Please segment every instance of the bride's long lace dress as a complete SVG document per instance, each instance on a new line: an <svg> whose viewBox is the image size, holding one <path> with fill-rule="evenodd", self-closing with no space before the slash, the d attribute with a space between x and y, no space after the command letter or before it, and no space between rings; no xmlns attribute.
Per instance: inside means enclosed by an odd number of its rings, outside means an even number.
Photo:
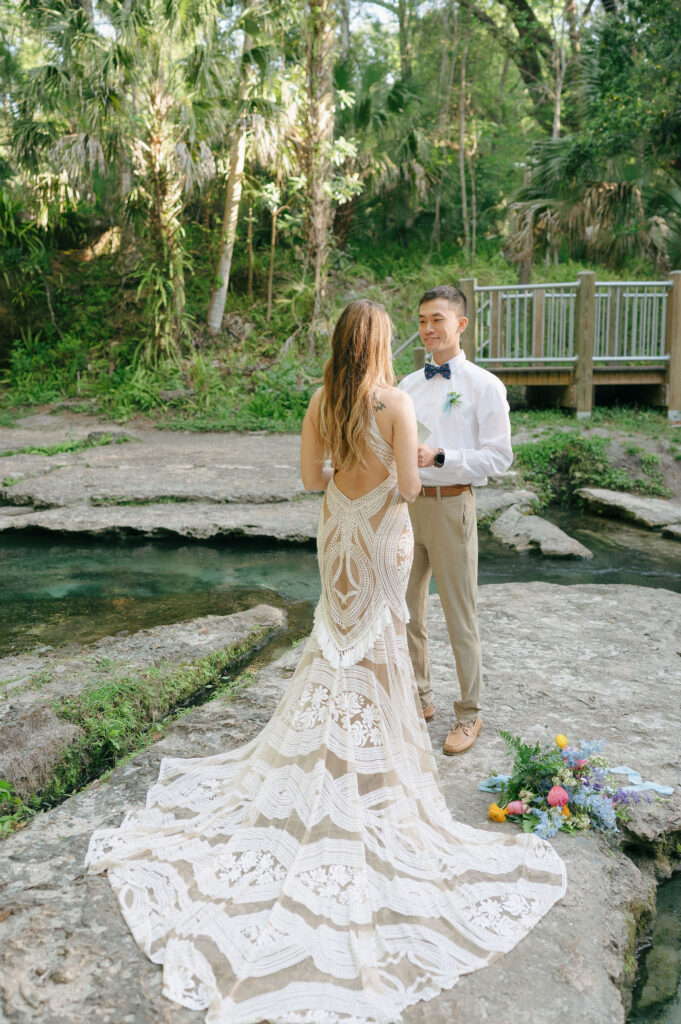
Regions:
<svg viewBox="0 0 681 1024"><path fill-rule="evenodd" d="M331 481L321 510L318 537L322 590L313 630L287 692L266 728L249 745L214 757L163 760L157 784L149 791L146 808L131 811L118 829L99 830L92 837L87 861L92 872L106 871L136 941L152 961L163 964L164 995L188 1008L207 1009L206 1021L245 1024L389 1024L406 1006L454 986L460 975L482 967L514 947L565 892L565 866L549 844L531 835L480 830L453 821L445 804L426 727L422 717L407 648L405 592L412 555L412 535L406 504L397 493L394 457L373 420L369 444L389 472L387 479L361 498L350 500Z"/></svg>

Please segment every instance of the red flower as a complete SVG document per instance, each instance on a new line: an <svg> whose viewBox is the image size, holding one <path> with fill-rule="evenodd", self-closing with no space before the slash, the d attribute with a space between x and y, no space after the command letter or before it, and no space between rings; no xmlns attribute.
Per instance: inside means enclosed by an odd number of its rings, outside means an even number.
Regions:
<svg viewBox="0 0 681 1024"><path fill-rule="evenodd" d="M549 792L547 796L547 801L551 807L563 807L569 802L569 796L567 792L562 786L554 785Z"/></svg>

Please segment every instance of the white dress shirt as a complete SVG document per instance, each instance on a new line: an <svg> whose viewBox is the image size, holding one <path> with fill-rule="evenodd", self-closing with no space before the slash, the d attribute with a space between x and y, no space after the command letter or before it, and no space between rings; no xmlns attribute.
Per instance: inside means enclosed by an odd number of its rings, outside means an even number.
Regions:
<svg viewBox="0 0 681 1024"><path fill-rule="evenodd" d="M450 361L451 379L447 380L440 373L427 380L423 369L411 373L400 382L399 387L409 393L414 403L417 417L432 433L423 442L446 453L443 468L432 466L419 469L422 484L428 486L462 484L487 485L489 475L498 476L509 468L513 460L508 402L504 385L496 376L466 359L462 351ZM451 405L448 397L451 392L457 393L461 398Z"/></svg>

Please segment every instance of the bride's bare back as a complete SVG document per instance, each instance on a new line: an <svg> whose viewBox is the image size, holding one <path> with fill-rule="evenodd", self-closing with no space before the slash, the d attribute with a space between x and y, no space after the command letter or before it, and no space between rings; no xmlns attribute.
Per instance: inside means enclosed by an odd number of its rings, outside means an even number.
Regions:
<svg viewBox="0 0 681 1024"><path fill-rule="evenodd" d="M304 421L301 442L301 472L306 490L324 490L332 474L338 489L351 500L355 500L375 488L387 478L388 472L367 442L363 448L364 465L358 464L350 470L332 472L324 468L324 454L318 439L319 405L322 392L321 388L312 398ZM412 402L408 395L396 388L376 388L372 397L372 406L377 425L383 438L392 447L396 463L398 486L401 496L412 501L420 489L417 461L417 442L416 420Z"/></svg>

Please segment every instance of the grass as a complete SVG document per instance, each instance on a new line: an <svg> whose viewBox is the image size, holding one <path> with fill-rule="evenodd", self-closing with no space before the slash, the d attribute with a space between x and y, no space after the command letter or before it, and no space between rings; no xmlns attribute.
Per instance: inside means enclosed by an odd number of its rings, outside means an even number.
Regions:
<svg viewBox="0 0 681 1024"><path fill-rule="evenodd" d="M613 464L608 453L611 439L597 435L589 435L573 429L550 430L538 439L520 444L515 448L515 457L527 481L536 488L541 505L573 503L578 500L576 493L581 487L594 487L626 491L636 490L647 495L669 496L659 465L659 456L647 454L641 449L628 453L638 455L643 475L633 480L628 471Z"/></svg>
<svg viewBox="0 0 681 1024"><path fill-rule="evenodd" d="M52 682L53 676L49 670L42 670L32 675L25 688L34 691L39 691Z"/></svg>
<svg viewBox="0 0 681 1024"><path fill-rule="evenodd" d="M76 452L114 443L119 444L128 442L131 438L121 437L114 439L112 434L108 433L90 440L86 439L80 440L69 440L48 446L25 446L20 448L1 451L0 457L9 457L17 455L36 455L51 456Z"/></svg>
<svg viewBox="0 0 681 1024"><path fill-rule="evenodd" d="M162 729L197 704L223 693L235 693L251 680L248 671L236 677L232 674L252 652L260 648L273 632L273 627L256 627L244 641L223 648L192 663L179 665L166 661L143 672L121 676L103 683L99 680L87 685L78 696L56 699L53 706L58 717L80 727L82 734L79 740L65 750L53 773L51 781L37 793L22 799L17 796L9 783L0 781L0 836L9 834L38 812L57 805L73 793L111 769L123 759L141 750L158 739ZM116 662L104 658L97 666L108 670L115 670Z"/></svg>
<svg viewBox="0 0 681 1024"><path fill-rule="evenodd" d="M37 810L22 800L15 792L13 787L8 781L0 779L0 838L4 838L17 828L21 827L36 814Z"/></svg>
<svg viewBox="0 0 681 1024"><path fill-rule="evenodd" d="M672 446L676 446L680 428L674 428L661 410L633 405L629 406L595 407L589 420L580 421L579 429L587 434L600 428L640 437L665 440ZM575 429L576 423L574 416L570 412L560 409L528 409L520 408L511 410L511 423L515 432L521 429L534 430L549 428L560 429Z"/></svg>
<svg viewBox="0 0 681 1024"><path fill-rule="evenodd" d="M111 506L144 506L162 504L187 503L195 500L190 496L177 496L168 495L150 498L119 498L115 496L97 496L90 498L90 504L96 507Z"/></svg>
<svg viewBox="0 0 681 1024"><path fill-rule="evenodd" d="M11 487L20 481L23 478L19 476L8 476L2 479L2 487Z"/></svg>

